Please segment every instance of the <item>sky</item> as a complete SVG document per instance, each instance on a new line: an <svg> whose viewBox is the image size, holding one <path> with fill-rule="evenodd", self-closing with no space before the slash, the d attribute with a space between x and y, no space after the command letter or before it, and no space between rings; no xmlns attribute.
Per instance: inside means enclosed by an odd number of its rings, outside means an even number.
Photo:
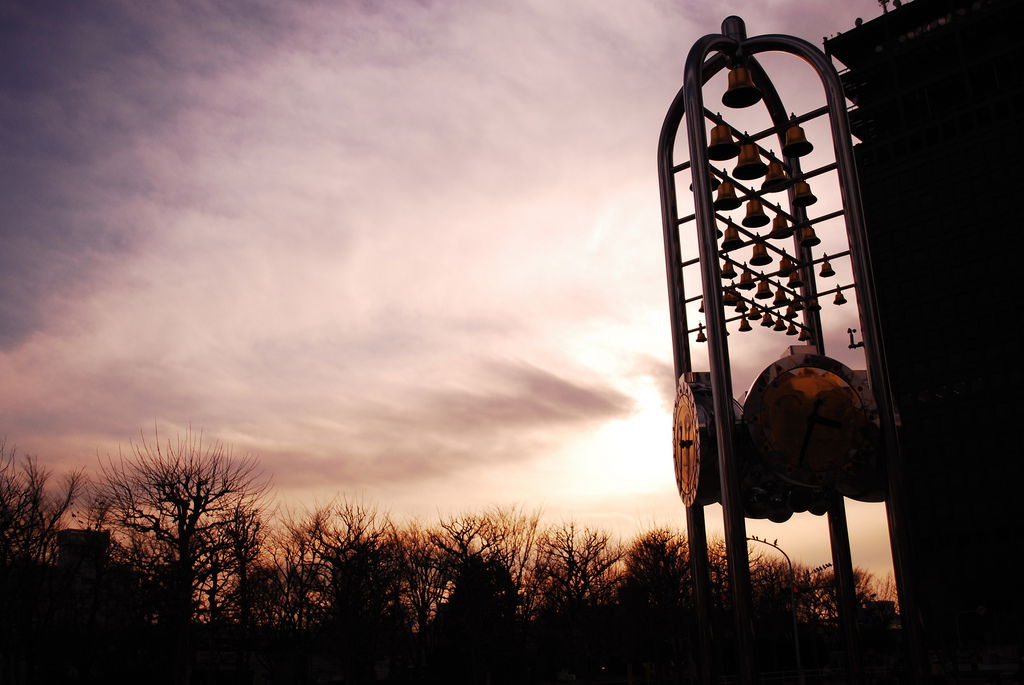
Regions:
<svg viewBox="0 0 1024 685"><path fill-rule="evenodd" d="M749 34L788 33L815 42L880 14L875 0L845 2L634 0L183 2L15 2L0 6L0 437L56 471L87 467L155 431L166 437L192 430L258 457L283 508L304 507L342 493L377 503L399 517L434 517L497 505L541 509L552 523L571 518L627 536L653 525L684 526L672 468L671 417L674 389L655 152L660 128L691 44L733 13L746 19ZM748 520L748 531L774 540L809 566L829 560L825 520L804 514L783 525ZM849 502L854 563L884 575L890 565L882 505ZM792 340L759 340L733 348L736 394ZM796 112L824 102L805 68L791 60L778 62L779 90ZM858 327L849 307L830 329L831 348L844 360L847 324ZM717 507L709 507L709 527L721 531Z"/></svg>

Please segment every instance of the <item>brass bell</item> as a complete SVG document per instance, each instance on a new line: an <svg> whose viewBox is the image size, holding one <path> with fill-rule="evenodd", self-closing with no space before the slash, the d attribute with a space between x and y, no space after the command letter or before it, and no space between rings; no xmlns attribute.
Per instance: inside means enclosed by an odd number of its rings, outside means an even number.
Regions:
<svg viewBox="0 0 1024 685"><path fill-rule="evenodd" d="M771 263L774 259L768 253L766 246L762 241L758 240L753 244L753 253L749 263L756 266L763 266Z"/></svg>
<svg viewBox="0 0 1024 685"><path fill-rule="evenodd" d="M753 329L752 328L747 318L742 316L740 320L740 325L738 329L741 332L747 332Z"/></svg>
<svg viewBox="0 0 1024 685"><path fill-rule="evenodd" d="M788 287L795 289L801 287L804 283L799 269L795 269L789 273Z"/></svg>
<svg viewBox="0 0 1024 685"><path fill-rule="evenodd" d="M791 303L791 308L795 311L803 311L805 307L803 300L799 298L795 298L792 304Z"/></svg>
<svg viewBox="0 0 1024 685"><path fill-rule="evenodd" d="M770 239L783 239L791 237L793 233L793 229L788 223L784 215L780 214L776 214L772 222L772 229L768 236Z"/></svg>
<svg viewBox="0 0 1024 685"><path fill-rule="evenodd" d="M761 317L761 312L756 304L752 304L746 316L747 319L751 320L755 320Z"/></svg>
<svg viewBox="0 0 1024 685"><path fill-rule="evenodd" d="M796 310L793 304L791 304L787 307L783 317L791 321L796 315Z"/></svg>
<svg viewBox="0 0 1024 685"><path fill-rule="evenodd" d="M777 290L773 302L774 306L781 306L789 303L790 301L787 294L781 286Z"/></svg>
<svg viewBox="0 0 1024 685"><path fill-rule="evenodd" d="M730 288L725 288L723 291L723 296L722 300L723 306L734 306L738 298L735 292Z"/></svg>
<svg viewBox="0 0 1024 685"><path fill-rule="evenodd" d="M786 332L786 335L790 336L794 336L798 335L798 331L794 323L790 323Z"/></svg>
<svg viewBox="0 0 1024 685"><path fill-rule="evenodd" d="M802 342L810 339L810 335L809 331L805 328L801 328L799 335L798 340Z"/></svg>
<svg viewBox="0 0 1024 685"><path fill-rule="evenodd" d="M760 325L764 327L769 327L773 326L774 322L773 318L770 312L769 313L766 309L761 320Z"/></svg>
<svg viewBox="0 0 1024 685"><path fill-rule="evenodd" d="M737 227L730 225L725 229L724 238L721 247L722 251L728 251L736 249L743 245L743 241L740 236Z"/></svg>
<svg viewBox="0 0 1024 685"><path fill-rule="evenodd" d="M791 273L795 269L795 265L791 258L787 255L784 255L780 260L778 272L780 276L785 276Z"/></svg>
<svg viewBox="0 0 1024 685"><path fill-rule="evenodd" d="M733 140L731 128L726 124L718 124L711 129L710 136L710 140L708 150L708 156L710 160L722 161L734 158L739 154L740 148L739 144Z"/></svg>
<svg viewBox="0 0 1024 685"><path fill-rule="evenodd" d="M817 198L812 192L808 183L804 181L796 181L793 186L793 205L799 207L806 207L817 203Z"/></svg>
<svg viewBox="0 0 1024 685"><path fill-rule="evenodd" d="M737 313L742 313L746 312L748 308L745 300L741 298L737 295L736 299L736 303L734 311Z"/></svg>
<svg viewBox="0 0 1024 685"><path fill-rule="evenodd" d="M776 331L784 331L787 329L787 325L782 317L779 317L776 321L773 330Z"/></svg>
<svg viewBox="0 0 1024 685"><path fill-rule="evenodd" d="M762 277L759 281L757 287L757 291L754 296L757 299L769 299L772 297L769 282L763 278L763 273Z"/></svg>
<svg viewBox="0 0 1024 685"><path fill-rule="evenodd" d="M813 146L806 138L803 129L799 125L793 124L787 130L785 136L785 142L782 149L783 154L788 157L799 157L807 155L813 150Z"/></svg>
<svg viewBox="0 0 1024 685"><path fill-rule="evenodd" d="M841 287L837 289L835 298L834 299L833 304L837 305L841 305L846 304L847 300L842 292L842 288Z"/></svg>
<svg viewBox="0 0 1024 685"><path fill-rule="evenodd" d="M752 273L746 269L746 262L743 263L743 272L740 277L740 281L736 287L743 290L749 290L755 287L753 280Z"/></svg>
<svg viewBox="0 0 1024 685"><path fill-rule="evenodd" d="M707 339L704 333L703 324L699 324L699 328L698 333L695 339L696 343L704 343Z"/></svg>
<svg viewBox="0 0 1024 685"><path fill-rule="evenodd" d="M765 192L778 192L787 189L791 184L791 180L787 175L785 169L780 162L772 160L768 164L765 181L762 183L761 190Z"/></svg>
<svg viewBox="0 0 1024 685"><path fill-rule="evenodd" d="M835 275L835 273L830 263L826 254L822 263L820 274L821 277L831 277Z"/></svg>
<svg viewBox="0 0 1024 685"><path fill-rule="evenodd" d="M720 186L721 182L715 175L709 173L709 177L710 187L713 192ZM693 185L692 182L689 186L689 189L692 193L693 189Z"/></svg>
<svg viewBox="0 0 1024 685"><path fill-rule="evenodd" d="M817 311L821 311L821 307L816 297L812 297L807 300L807 310L813 312Z"/></svg>
<svg viewBox="0 0 1024 685"><path fill-rule="evenodd" d="M755 144L749 143L742 144L738 159L737 165L733 171L732 176L737 179L744 180L749 180L759 178L766 175L767 167L761 159L758 149Z"/></svg>
<svg viewBox="0 0 1024 685"><path fill-rule="evenodd" d="M723 181L718 188L718 194L716 198L713 202L714 209L721 211L726 211L738 208L743 203L737 196L735 186L731 181Z"/></svg>
<svg viewBox="0 0 1024 685"><path fill-rule="evenodd" d="M800 247L812 247L817 245L821 242L812 226L803 226L800 231Z"/></svg>
<svg viewBox="0 0 1024 685"><path fill-rule="evenodd" d="M732 108L744 108L755 104L761 100L762 96L759 90L754 84L748 70L744 67L735 67L728 72L728 88L722 97L722 101L725 106Z"/></svg>
<svg viewBox="0 0 1024 685"><path fill-rule="evenodd" d="M698 312L703 313L705 310L704 305L704 301L702 298L700 301L699 309L698 307Z"/></svg>
<svg viewBox="0 0 1024 685"><path fill-rule="evenodd" d="M757 199L750 199L747 203L746 214L741 223L744 227L753 228L760 227L768 224L770 220L764 211L762 203Z"/></svg>
<svg viewBox="0 0 1024 685"><path fill-rule="evenodd" d="M736 278L737 275L732 262L728 260L724 260L720 276L723 279L730 280Z"/></svg>

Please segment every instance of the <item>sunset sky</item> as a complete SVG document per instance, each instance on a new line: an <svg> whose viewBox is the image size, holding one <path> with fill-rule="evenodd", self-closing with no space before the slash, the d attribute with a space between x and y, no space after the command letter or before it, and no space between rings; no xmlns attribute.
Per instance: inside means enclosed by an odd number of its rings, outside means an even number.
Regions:
<svg viewBox="0 0 1024 685"><path fill-rule="evenodd" d="M814 42L880 14L876 0L838 2L643 0L196 2L15 2L0 8L0 207L0 437L57 471L96 463L154 428L167 437L191 428L260 458L284 507L296 507L343 493L373 501L400 517L424 517L509 504L542 509L553 523L570 517L627 536L652 524L684 525L672 470L670 414L674 389L655 154L662 119L681 82L682 63L692 43L732 13L745 17L749 33L790 33ZM750 533L768 536L809 566L829 561L825 521L804 514L783 525L748 521ZM883 574L889 563L882 506L850 504L855 563ZM783 348L788 339L766 351L737 348L737 394ZM816 91L794 86L798 107L821 105Z"/></svg>

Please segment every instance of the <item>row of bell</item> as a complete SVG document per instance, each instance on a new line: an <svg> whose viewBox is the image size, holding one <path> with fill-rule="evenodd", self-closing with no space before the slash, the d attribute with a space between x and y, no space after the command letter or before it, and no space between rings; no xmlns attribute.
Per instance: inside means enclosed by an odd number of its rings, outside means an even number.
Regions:
<svg viewBox="0 0 1024 685"><path fill-rule="evenodd" d="M798 341L805 341L810 339L810 335L808 329L798 326L791 321L788 325L782 317L773 317L770 313L766 311L763 316L759 316L754 318L761 318L761 327L771 327L773 331L785 331L786 335L793 336L798 336ZM741 332L750 332L752 328L748 317L741 317L738 329ZM702 343L708 341L703 329L703 324L700 323L695 342Z"/></svg>
<svg viewBox="0 0 1024 685"><path fill-rule="evenodd" d="M755 299L773 299L772 308L787 307L784 319L792 319L796 313L805 309L809 311L820 311L821 307L816 297L810 297L805 301L799 297L790 298L786 290L779 286L773 297L769 282L762 277L757 286L757 291L754 296ZM732 286L723 289L723 306L733 306L736 313L743 313L748 312L747 300L736 293ZM836 288L833 304L837 306L845 305L848 301L843 292L843 286ZM756 303L749 310L747 318L754 319L758 318ZM702 299L698 311L702 313L706 310ZM764 313L768 312L767 308L763 308Z"/></svg>
<svg viewBox="0 0 1024 685"><path fill-rule="evenodd" d="M733 225L728 225L722 237L721 251L728 252L738 249L746 244L740 235L738 229ZM784 217L778 216L772 231L767 235L767 239L781 239L791 237L793 233L793 228L789 226ZM801 247L814 247L822 242L812 226L802 226L799 230L799 243ZM763 265L773 262L772 257L767 253L767 249L759 237L753 242L754 254L750 262L755 265Z"/></svg>
<svg viewBox="0 0 1024 685"><path fill-rule="evenodd" d="M735 140L730 125L722 123L712 127L709 138L708 158L717 161L724 161L738 157L738 168L744 169L743 173L754 173L758 164L762 165L756 144L750 143L741 143ZM797 158L807 155L813 150L813 146L806 138L804 131L799 125L793 124L787 129L782 149L783 155L792 158ZM765 170L746 178L757 178L765 174Z"/></svg>
<svg viewBox="0 0 1024 685"><path fill-rule="evenodd" d="M794 274L800 273L798 267L788 255L784 255L779 262L778 276L789 276L791 280ZM726 260L721 270L721 279L731 280L737 277L733 262ZM821 264L819 275L826 278L835 276L835 272L826 253ZM742 267L744 271L741 277L741 284L752 279L751 271L746 268L746 261ZM756 262L752 258L750 263L758 266L772 262L769 255L766 261L760 260ZM755 244L755 257L758 250L759 244ZM740 285L741 289L748 289L753 286L747 287ZM803 285L802 279L798 285ZM767 256L767 250L764 255Z"/></svg>
<svg viewBox="0 0 1024 685"><path fill-rule="evenodd" d="M719 183L716 188L717 194L711 205L718 211L728 211L736 209L741 206L743 202L737 194L735 184L727 180ZM813 194L809 185L806 181L797 181L792 184L794 193L792 203L795 207L807 207L816 203L818 198ZM789 187L789 179L785 175L785 170L780 170L785 185L777 189L781 190ZM756 202L760 205L760 200L753 198L747 202ZM761 190L768 190L766 181ZM772 161L773 165L782 166ZM750 210L748 205L748 215Z"/></svg>

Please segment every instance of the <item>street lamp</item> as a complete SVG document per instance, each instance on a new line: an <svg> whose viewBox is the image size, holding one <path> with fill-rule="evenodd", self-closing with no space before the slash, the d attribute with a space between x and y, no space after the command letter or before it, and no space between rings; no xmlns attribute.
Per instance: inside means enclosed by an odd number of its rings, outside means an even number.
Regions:
<svg viewBox="0 0 1024 685"><path fill-rule="evenodd" d="M797 618L796 609L796 586L794 569L790 558L782 548L777 545L777 540L770 542L765 539L758 538L757 536L749 536L745 539L749 541L759 542L775 549L782 554L788 564L790 579L790 584L791 612L794 640L796 667L800 685L806 685L805 676L802 667Z"/></svg>

